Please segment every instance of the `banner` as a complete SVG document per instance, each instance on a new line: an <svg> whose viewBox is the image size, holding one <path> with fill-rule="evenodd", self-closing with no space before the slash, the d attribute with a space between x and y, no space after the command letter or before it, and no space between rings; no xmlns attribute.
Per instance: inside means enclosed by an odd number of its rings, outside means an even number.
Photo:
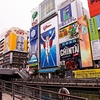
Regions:
<svg viewBox="0 0 100 100"><path fill-rule="evenodd" d="M57 33L58 33L57 29L58 31L57 26L57 16L53 18L41 25L41 68L53 67L58 65L58 61L57 63L58 59L57 61L58 57L57 58L58 55L58 51L60 51L56 49L58 49L57 43L58 45L58 36Z"/></svg>
<svg viewBox="0 0 100 100"><path fill-rule="evenodd" d="M78 24L76 23L74 23L70 25L61 29L60 28L58 32L59 36L59 43L62 43L71 39L78 38L79 37L78 28Z"/></svg>
<svg viewBox="0 0 100 100"><path fill-rule="evenodd" d="M32 27L30 30L30 43L29 56L29 63L34 63L38 62L38 26L34 26L36 27Z"/></svg>
<svg viewBox="0 0 100 100"><path fill-rule="evenodd" d="M19 28L13 27L10 29L9 29L5 35L4 44L4 53L5 53L9 51L16 51L23 52L27 52L27 47L28 49L27 42L28 44L27 39L28 31L23 30Z"/></svg>
<svg viewBox="0 0 100 100"><path fill-rule="evenodd" d="M80 50L81 54L82 66L83 68L88 67L89 67L93 66L92 57L90 43L88 30L87 21L87 16L85 15L83 16L79 18L78 17L78 21L79 27L78 26L79 32L79 36Z"/></svg>
<svg viewBox="0 0 100 100"><path fill-rule="evenodd" d="M77 17L77 12L76 3L74 0L72 3L67 5L59 10L58 13L58 20L59 24L58 27L59 29L72 23L77 21L78 15Z"/></svg>
<svg viewBox="0 0 100 100"><path fill-rule="evenodd" d="M76 78L100 78L100 69L90 69L88 70L78 70L74 71L75 77Z"/></svg>
<svg viewBox="0 0 100 100"><path fill-rule="evenodd" d="M92 50L93 60L99 60L100 58L100 38L98 32L98 27L96 17L94 17L89 19L88 18L88 23L90 35L91 44Z"/></svg>
<svg viewBox="0 0 100 100"><path fill-rule="evenodd" d="M31 11L32 16L31 17L31 25L32 27L36 26L39 22L39 6L37 7Z"/></svg>
<svg viewBox="0 0 100 100"><path fill-rule="evenodd" d="M62 65L66 65L67 68L71 70L78 69L82 68L81 67L80 51L80 47L79 44L78 39L72 39L74 40L67 41L63 43L61 43L59 47L60 47L60 61L61 65L64 64Z"/></svg>

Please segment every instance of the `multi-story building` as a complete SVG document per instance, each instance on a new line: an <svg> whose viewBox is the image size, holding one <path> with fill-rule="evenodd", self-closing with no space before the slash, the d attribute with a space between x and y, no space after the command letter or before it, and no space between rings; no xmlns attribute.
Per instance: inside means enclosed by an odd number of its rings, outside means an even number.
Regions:
<svg viewBox="0 0 100 100"><path fill-rule="evenodd" d="M8 68L17 69L15 68L19 69L25 67L26 67L27 62L28 58L27 59L28 51L28 43L27 39L28 31L23 30L15 27L13 27L7 31L4 37L4 41L3 39L4 43L3 58L3 68Z"/></svg>

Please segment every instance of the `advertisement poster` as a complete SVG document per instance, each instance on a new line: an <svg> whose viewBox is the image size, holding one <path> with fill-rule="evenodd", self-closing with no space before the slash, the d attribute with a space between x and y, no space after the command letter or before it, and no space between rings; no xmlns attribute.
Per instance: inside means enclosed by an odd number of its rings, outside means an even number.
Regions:
<svg viewBox="0 0 100 100"><path fill-rule="evenodd" d="M52 14L53 12L54 14L55 8L55 0L45 0L40 4L39 8L40 6L40 21L41 21Z"/></svg>
<svg viewBox="0 0 100 100"><path fill-rule="evenodd" d="M29 56L29 63L34 63L38 62L38 26L34 26L36 27L32 27L30 30L30 43Z"/></svg>
<svg viewBox="0 0 100 100"><path fill-rule="evenodd" d="M4 44L4 53L10 51L16 51L23 52L27 52L27 39L28 31L22 30L20 28L12 27L13 28L9 29L5 35Z"/></svg>
<svg viewBox="0 0 100 100"><path fill-rule="evenodd" d="M76 3L74 0L72 3L67 5L59 10L58 12L58 16L59 20L58 18L59 23L58 27L59 29L72 23L77 21L78 15L77 17L77 12Z"/></svg>
<svg viewBox="0 0 100 100"><path fill-rule="evenodd" d="M36 26L39 22L39 6L37 7L31 11L32 16L31 17L31 25L32 27Z"/></svg>
<svg viewBox="0 0 100 100"><path fill-rule="evenodd" d="M71 70L80 69L81 67L80 51L80 47L79 44L78 39L72 39L74 40L67 41L63 43L61 43L59 47L60 47L60 62L61 66L62 64L66 65L66 68Z"/></svg>
<svg viewBox="0 0 100 100"><path fill-rule="evenodd" d="M100 69L90 69L88 70L78 70L74 71L75 75L75 78L100 78Z"/></svg>
<svg viewBox="0 0 100 100"><path fill-rule="evenodd" d="M100 58L100 38L98 32L98 27L96 17L94 17L89 19L88 20L88 24L90 36L91 44L92 50L93 60L99 60Z"/></svg>
<svg viewBox="0 0 100 100"><path fill-rule="evenodd" d="M60 48L56 45L58 45L58 37L57 32L58 34L57 23L57 16L53 18L41 25L41 68L53 67L59 65L57 63L58 59L57 61L58 56L57 58L58 55L56 54L60 51L58 50L57 52L57 48Z"/></svg>
<svg viewBox="0 0 100 100"><path fill-rule="evenodd" d="M78 26L79 32L79 38L80 48L81 56L82 64L82 68L89 67L93 66L92 57L90 43L88 30L87 21L87 16L85 15L83 16L79 18L78 17L78 21L79 27Z"/></svg>
<svg viewBox="0 0 100 100"><path fill-rule="evenodd" d="M98 28L99 30L100 28L100 14L96 16L96 20Z"/></svg>
<svg viewBox="0 0 100 100"><path fill-rule="evenodd" d="M60 28L58 32L59 36L58 35L59 38L59 43L62 43L71 39L78 38L79 37L78 28L78 24L76 23L74 23L70 25L61 29Z"/></svg>

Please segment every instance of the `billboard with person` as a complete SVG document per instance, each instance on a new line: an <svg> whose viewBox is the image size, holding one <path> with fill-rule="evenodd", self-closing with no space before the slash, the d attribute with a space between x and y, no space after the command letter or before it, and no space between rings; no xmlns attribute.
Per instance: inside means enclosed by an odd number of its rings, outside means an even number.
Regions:
<svg viewBox="0 0 100 100"><path fill-rule="evenodd" d="M90 42L88 30L87 17L85 14L84 16L83 16L79 18L78 17L78 22L79 26L78 24L79 34L79 38L80 48L81 56L82 64L82 68L90 67L93 66L92 55L91 51Z"/></svg>
<svg viewBox="0 0 100 100"><path fill-rule="evenodd" d="M41 43L41 68L53 67L58 65L57 60L57 58L58 54L57 56L58 50L57 51L58 45L57 47L58 43L58 37L57 32L58 34L57 23L57 16L53 18L41 25L41 41L40 39Z"/></svg>
<svg viewBox="0 0 100 100"><path fill-rule="evenodd" d="M10 29L9 29L5 35L4 44L4 53L10 51L16 51L23 52L27 52L27 47L28 49L27 45L28 47L27 43L29 43L27 41L28 31L23 30L19 28L13 27Z"/></svg>

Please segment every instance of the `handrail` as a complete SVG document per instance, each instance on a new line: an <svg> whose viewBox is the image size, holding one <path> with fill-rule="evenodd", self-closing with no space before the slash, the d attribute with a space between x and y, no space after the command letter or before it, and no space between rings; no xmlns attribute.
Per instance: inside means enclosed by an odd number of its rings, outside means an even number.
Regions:
<svg viewBox="0 0 100 100"><path fill-rule="evenodd" d="M28 86L25 84L24 85L22 84L12 82L1 80L0 81L0 87L3 93L4 92L5 92L11 95L12 95L13 99L14 100L14 98L20 98L18 99L23 100L23 97L27 97L32 98L37 100L41 100L41 94L40 96L41 92L44 93L49 93L57 96L60 95L62 97L68 97L79 100L89 100L87 98L70 95L67 95L62 93L58 93L53 91L41 89L39 86L39 88ZM32 93L25 93L26 89L27 90L30 89L33 91L29 91ZM20 89L21 87L22 90L17 90L16 87L18 87ZM22 96L20 97L15 95L20 94ZM35 94L36 90L38 94L37 93L38 96L35 95ZM10 90L10 94L9 92Z"/></svg>
<svg viewBox="0 0 100 100"><path fill-rule="evenodd" d="M77 79L73 78L69 79L63 78L53 78L49 79L39 78L35 78L30 81L19 80L19 79L14 80L14 82L20 82L18 83L22 82L26 83L30 84L28 83L33 84L33 83L35 84L39 83L37 84L49 84L54 85L59 84L60 85L61 84L72 85L76 86L74 85L79 86L81 85L84 86L82 85L87 86L100 86L99 82L100 84L100 79L99 78L93 79Z"/></svg>

